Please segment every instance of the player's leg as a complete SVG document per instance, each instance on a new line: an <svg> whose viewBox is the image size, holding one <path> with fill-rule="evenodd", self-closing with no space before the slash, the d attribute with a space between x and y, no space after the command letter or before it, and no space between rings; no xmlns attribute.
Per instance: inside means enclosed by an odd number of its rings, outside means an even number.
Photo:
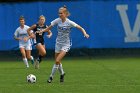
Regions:
<svg viewBox="0 0 140 93"><path fill-rule="evenodd" d="M39 52L39 54L37 60L35 62L35 68L38 69L39 68L39 64L42 60L42 56L43 58L46 54L46 51L44 45L43 45L40 43L38 43L36 47Z"/></svg>
<svg viewBox="0 0 140 93"><path fill-rule="evenodd" d="M65 74L62 67L61 61L66 54L66 52L64 51L60 51L60 53L55 53L55 64L53 66L51 74L48 80L48 83L51 83L53 79L55 73L57 69L59 69L61 73L60 78L60 82L63 82L64 80L64 76ZM61 70L60 68L61 65Z"/></svg>
<svg viewBox="0 0 140 93"><path fill-rule="evenodd" d="M60 65L55 63L52 68L52 71L50 77L53 77L55 73L59 66ZM61 53L55 53L55 59L57 56Z"/></svg>
<svg viewBox="0 0 140 93"><path fill-rule="evenodd" d="M49 78L47 82L50 83L52 82L53 78L53 77L55 73L58 68L58 65L54 64L52 68L52 70ZM55 60L56 58L59 54L62 46L58 44L55 44Z"/></svg>
<svg viewBox="0 0 140 93"><path fill-rule="evenodd" d="M20 51L22 55L23 61L28 69L29 66L28 61L26 57L26 55L25 48L21 47L20 46Z"/></svg>
<svg viewBox="0 0 140 93"><path fill-rule="evenodd" d="M64 82L64 79L65 73L63 69L63 67L61 61L69 50L70 50L70 45L65 45L63 46L62 47L60 53L56 58L56 64L60 64L59 65L58 69L60 73L60 82Z"/></svg>
<svg viewBox="0 0 140 93"><path fill-rule="evenodd" d="M26 50L27 59L31 60L31 63L34 64L34 59L32 55L31 57L31 50Z"/></svg>
<svg viewBox="0 0 140 93"><path fill-rule="evenodd" d="M34 59L32 55L31 57L31 53L32 47L33 46L29 45L27 46L26 47L26 53L27 59L31 60L31 63L34 64Z"/></svg>
<svg viewBox="0 0 140 93"><path fill-rule="evenodd" d="M66 54L66 52L62 50L57 56L56 54L55 60L55 64L58 65L58 69L61 75L65 74L64 73L61 61L64 57Z"/></svg>
<svg viewBox="0 0 140 93"><path fill-rule="evenodd" d="M50 76L47 82L50 83L52 82L53 78L54 75L59 66L59 65L54 64L52 68L52 71ZM59 54L60 53L55 53L55 60L56 58Z"/></svg>
<svg viewBox="0 0 140 93"><path fill-rule="evenodd" d="M60 61L58 65L58 69L61 75L65 74L64 73L61 61ZM60 53L55 53L55 59L57 59L57 58ZM55 65L57 65L56 62Z"/></svg>
<svg viewBox="0 0 140 93"><path fill-rule="evenodd" d="M37 59L39 62L39 64L42 60L42 56L43 58L46 54L45 46L40 43L39 44L38 43L36 47L39 52L38 58Z"/></svg>
<svg viewBox="0 0 140 93"><path fill-rule="evenodd" d="M56 60L56 64L58 64L58 69L60 73L60 82L64 82L64 79L65 73L63 69L61 61L64 57L66 55L66 51L61 50L60 54L57 56L55 62Z"/></svg>

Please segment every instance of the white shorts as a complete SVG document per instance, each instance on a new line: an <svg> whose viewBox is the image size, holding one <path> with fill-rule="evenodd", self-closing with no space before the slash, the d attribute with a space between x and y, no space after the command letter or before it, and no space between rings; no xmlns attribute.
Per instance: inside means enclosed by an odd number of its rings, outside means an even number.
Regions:
<svg viewBox="0 0 140 93"><path fill-rule="evenodd" d="M19 48L24 48L26 50L32 50L32 45L19 45Z"/></svg>
<svg viewBox="0 0 140 93"><path fill-rule="evenodd" d="M57 43L55 46L55 53L60 53L60 51L63 51L68 52L69 51L71 46L70 45L66 45L60 44Z"/></svg>

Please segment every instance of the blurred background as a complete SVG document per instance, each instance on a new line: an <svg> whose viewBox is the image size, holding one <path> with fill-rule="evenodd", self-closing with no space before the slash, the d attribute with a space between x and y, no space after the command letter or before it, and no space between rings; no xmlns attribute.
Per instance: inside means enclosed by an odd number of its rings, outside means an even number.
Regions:
<svg viewBox="0 0 140 93"><path fill-rule="evenodd" d="M58 10L61 6L66 5L71 14L72 15L68 18L70 19L83 27L87 32L90 36L90 38L88 39L84 38L83 34L78 30L74 28L71 30L72 45L71 49L67 56L70 57L86 57L93 58L91 57L121 56L121 57L128 56L134 56L139 57L140 55L140 33L139 35L140 29L140 0L5 0L1 0L0 3L0 57L0 61L4 60L13 59L17 59L21 57L18 46L18 41L14 40L13 35L16 29L19 25L19 21L18 20L21 15L25 16L26 21L26 25L30 26L38 22L39 15L43 15L47 18L46 23L49 26L51 21L58 17ZM54 55L54 51L55 41L57 33L56 27L52 28L53 35L51 39L46 38L45 36L45 43L47 51L47 56L45 57L52 58ZM32 53L32 55L36 55L36 51L34 46Z"/></svg>

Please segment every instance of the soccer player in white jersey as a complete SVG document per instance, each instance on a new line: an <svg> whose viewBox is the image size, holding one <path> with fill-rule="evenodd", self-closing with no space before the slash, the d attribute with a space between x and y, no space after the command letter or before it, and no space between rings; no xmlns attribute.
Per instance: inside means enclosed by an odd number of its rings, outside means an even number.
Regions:
<svg viewBox="0 0 140 93"><path fill-rule="evenodd" d="M20 25L16 30L14 34L14 39L19 41L19 45L20 51L22 55L23 61L28 69L29 66L28 61L27 59L31 60L32 64L34 63L34 59L31 55L32 45L30 37L27 32L27 28L28 30L29 26L25 25L25 20L23 16L22 15L19 19Z"/></svg>
<svg viewBox="0 0 140 93"><path fill-rule="evenodd" d="M45 32L49 30L54 26L57 25L58 34L56 39L55 50L55 63L52 69L52 72L48 80L48 83L51 83L53 79L53 77L57 69L59 70L60 74L60 82L64 82L64 77L65 73L62 67L62 63L61 62L64 57L66 54L70 49L71 44L70 39L70 31L72 30L69 30L73 27L76 27L77 28L83 33L84 37L89 38L89 36L83 28L74 22L67 18L70 14L67 8L65 7L67 6L62 6L64 7L60 7L58 13L59 11L59 18L57 18L51 22L51 25L47 28L41 32L41 33Z"/></svg>

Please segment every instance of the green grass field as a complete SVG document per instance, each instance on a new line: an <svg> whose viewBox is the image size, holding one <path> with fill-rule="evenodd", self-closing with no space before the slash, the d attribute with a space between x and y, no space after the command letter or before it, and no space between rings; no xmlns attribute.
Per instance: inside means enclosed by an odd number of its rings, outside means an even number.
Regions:
<svg viewBox="0 0 140 93"><path fill-rule="evenodd" d="M140 93L140 58L107 58L83 59L81 60L79 59L70 58L68 59L63 60L63 66L66 73L65 80L64 84L59 83L59 73L57 72L54 78L54 79L53 83L49 84L47 82L48 77L51 71L52 65L54 64L53 60L45 60L41 63L40 68L41 69L34 69L32 65L30 63L30 68L28 69L25 68L23 63L21 62L23 61L7 62L0 62L0 93ZM31 73L36 75L38 81L34 84L30 84L26 82L26 76Z"/></svg>

